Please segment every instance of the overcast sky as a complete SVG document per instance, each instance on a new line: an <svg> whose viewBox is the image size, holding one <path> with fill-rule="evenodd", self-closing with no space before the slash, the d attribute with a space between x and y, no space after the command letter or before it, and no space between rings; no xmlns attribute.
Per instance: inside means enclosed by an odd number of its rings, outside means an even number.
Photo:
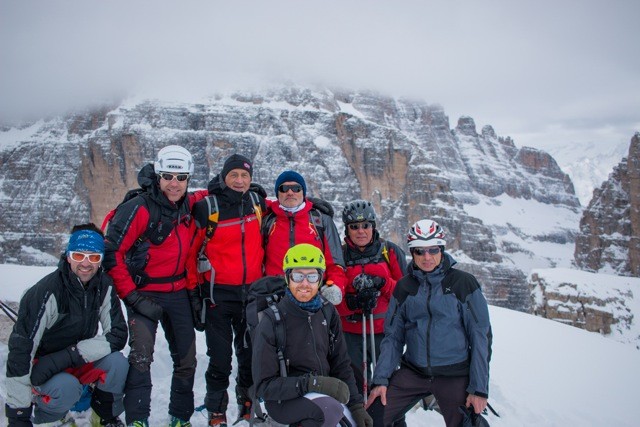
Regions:
<svg viewBox="0 0 640 427"><path fill-rule="evenodd" d="M291 80L302 84L318 83L356 89L370 89L394 96L405 96L443 105L453 128L461 114L473 117L478 128L490 123L499 135L513 137L517 146L546 147L574 142L626 143L640 127L640 0L437 1L227 1L40 1L0 0L0 114L5 118L24 114L37 115L134 94L185 98L240 88L252 88L266 81Z"/></svg>

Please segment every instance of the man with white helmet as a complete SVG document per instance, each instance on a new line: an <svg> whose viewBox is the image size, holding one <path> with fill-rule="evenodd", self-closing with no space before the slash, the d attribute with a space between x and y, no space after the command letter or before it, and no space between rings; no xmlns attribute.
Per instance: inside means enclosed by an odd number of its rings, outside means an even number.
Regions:
<svg viewBox="0 0 640 427"><path fill-rule="evenodd" d="M472 407L476 413L482 412L487 405L492 336L488 307L477 280L473 275L454 268L456 262L445 250L445 233L437 222L426 219L416 222L408 233L407 241L413 260L406 275L396 285L385 321L385 337L381 344L381 351L372 381L374 385L367 406L376 426L389 426L401 419L408 408L429 394L436 398L447 427L459 426L463 419L463 413L459 410L460 406Z"/></svg>
<svg viewBox="0 0 640 427"><path fill-rule="evenodd" d="M145 165L138 174L138 182L144 191L118 207L108 227L105 239L105 268L113 279L119 296L127 307L130 337L129 370L125 391L124 403L128 425L144 427L149 425L151 385L150 366L153 360L153 352L158 323L163 327L171 352L174 368L170 393L169 411L172 427L190 426L189 420L194 410L193 384L196 365L194 324L185 269L189 245L195 232L195 226L190 216L193 204L207 195L207 191L187 192L188 184L194 172L194 161L189 151L177 145L169 145L159 151L155 162Z"/></svg>

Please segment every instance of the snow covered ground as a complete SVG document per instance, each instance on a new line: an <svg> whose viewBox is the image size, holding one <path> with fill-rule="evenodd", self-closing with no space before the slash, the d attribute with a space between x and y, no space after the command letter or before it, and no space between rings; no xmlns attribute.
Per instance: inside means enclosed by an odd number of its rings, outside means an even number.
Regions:
<svg viewBox="0 0 640 427"><path fill-rule="evenodd" d="M638 426L635 404L635 392L640 380L640 353L633 345L620 343L597 334L518 312L491 306L490 311L494 334L493 357L491 365L490 402L502 417L488 416L490 424L497 427L530 426ZM153 383L151 426L167 425L169 417L167 413L171 366L168 348L161 333L156 346L155 361L152 368ZM23 291L54 268L0 265L0 277L4 277L4 285L0 291L0 298L4 301L17 300ZM195 389L196 405L202 404L205 389L204 374L207 362L204 334L197 333L198 363ZM408 426L445 426L438 413L418 409L408 414ZM7 346L0 342L0 404L4 403L6 393L4 383ZM194 426L206 426L205 416L197 413L191 418ZM87 425L86 414L78 414L79 426ZM228 417L235 420L236 410L232 405L228 411ZM6 425L3 410L0 425ZM233 394L234 381L229 390ZM232 394L230 401L236 401Z"/></svg>

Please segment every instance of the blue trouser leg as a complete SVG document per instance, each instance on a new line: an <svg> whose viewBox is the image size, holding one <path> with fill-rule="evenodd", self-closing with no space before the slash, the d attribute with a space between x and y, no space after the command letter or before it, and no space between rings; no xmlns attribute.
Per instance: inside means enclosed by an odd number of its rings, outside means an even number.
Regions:
<svg viewBox="0 0 640 427"><path fill-rule="evenodd" d="M65 372L62 372L57 374L40 386L34 387L37 393L35 400L34 421L37 424L56 421L62 418L81 396L83 387L75 376Z"/></svg>
<svg viewBox="0 0 640 427"><path fill-rule="evenodd" d="M103 419L108 420L119 415L124 411L123 400L125 383L129 367L129 363L122 353L118 352L113 352L94 363L95 368L105 371L106 375L104 382L98 382L93 392L91 405L94 411Z"/></svg>

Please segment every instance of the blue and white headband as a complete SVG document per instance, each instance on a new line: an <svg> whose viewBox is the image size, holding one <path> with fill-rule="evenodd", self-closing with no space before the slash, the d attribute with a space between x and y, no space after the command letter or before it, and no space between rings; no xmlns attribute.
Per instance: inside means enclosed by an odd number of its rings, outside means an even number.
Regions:
<svg viewBox="0 0 640 427"><path fill-rule="evenodd" d="M67 254L72 251L79 251L99 253L104 254L105 247L104 244L104 238L97 232L90 230L79 230L71 234L67 248Z"/></svg>

